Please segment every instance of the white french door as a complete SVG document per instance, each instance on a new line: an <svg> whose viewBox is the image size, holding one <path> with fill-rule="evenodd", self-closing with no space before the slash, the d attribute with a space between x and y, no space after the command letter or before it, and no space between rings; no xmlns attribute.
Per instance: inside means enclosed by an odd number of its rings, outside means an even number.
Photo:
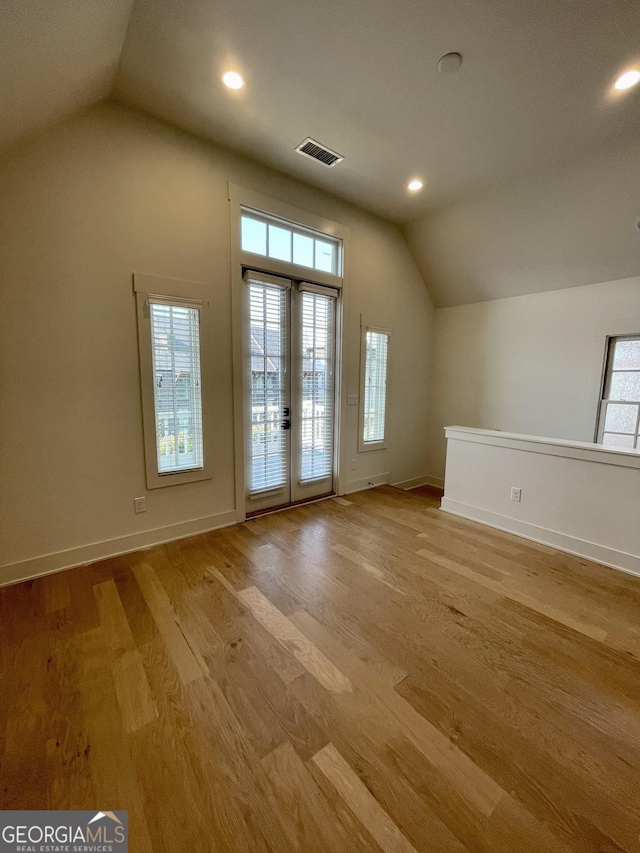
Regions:
<svg viewBox="0 0 640 853"><path fill-rule="evenodd" d="M245 363L245 407L246 513L250 514L330 494L334 487L336 320L337 293L335 289L251 271L245 273L245 338L247 345Z"/></svg>

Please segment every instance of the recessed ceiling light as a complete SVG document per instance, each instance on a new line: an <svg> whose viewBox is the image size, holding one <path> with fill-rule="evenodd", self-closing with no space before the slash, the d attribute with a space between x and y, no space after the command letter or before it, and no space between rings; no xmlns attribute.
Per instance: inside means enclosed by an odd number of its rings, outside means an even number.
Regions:
<svg viewBox="0 0 640 853"><path fill-rule="evenodd" d="M416 192L423 188L423 182L418 179L410 181L407 187L410 192Z"/></svg>
<svg viewBox="0 0 640 853"><path fill-rule="evenodd" d="M245 81L243 77L237 72L233 71L228 71L223 75L222 79L224 83L228 88L236 90L240 89L245 86Z"/></svg>
<svg viewBox="0 0 640 853"><path fill-rule="evenodd" d="M441 57L437 65L438 71L442 73L456 73L460 68L462 64L462 56L456 52L450 52Z"/></svg>
<svg viewBox="0 0 640 853"><path fill-rule="evenodd" d="M640 71L636 70L631 70L621 75L617 80L614 87L619 90L624 90L630 88L640 82Z"/></svg>

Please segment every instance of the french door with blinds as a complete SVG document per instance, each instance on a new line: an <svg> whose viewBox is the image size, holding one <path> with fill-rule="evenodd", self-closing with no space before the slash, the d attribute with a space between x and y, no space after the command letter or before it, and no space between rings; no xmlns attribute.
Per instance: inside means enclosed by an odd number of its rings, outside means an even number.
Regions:
<svg viewBox="0 0 640 853"><path fill-rule="evenodd" d="M246 270L245 275L245 339L247 343L245 366L245 409L246 511L248 515L333 493L334 484L334 435L337 289Z"/></svg>

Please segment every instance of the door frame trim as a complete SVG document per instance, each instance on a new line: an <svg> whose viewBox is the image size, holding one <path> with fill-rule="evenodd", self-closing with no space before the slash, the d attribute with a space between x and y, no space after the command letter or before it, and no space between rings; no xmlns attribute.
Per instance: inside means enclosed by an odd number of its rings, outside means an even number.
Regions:
<svg viewBox="0 0 640 853"><path fill-rule="evenodd" d="M319 284L329 284L340 289L336 315L336 353L334 455L334 493L340 496L341 425L343 421L343 382L342 333L348 293L347 283L350 254L348 250L350 229L336 222L290 205L230 182L228 186L230 225L230 263L232 346L233 429L234 443L235 483L234 499L236 523L246 521L245 496L246 492L244 435L245 429L244 398L244 289L243 268L262 269L282 276L305 281L316 279ZM283 262L282 263L241 251L241 209L244 205L265 213L295 222L312 229L341 239L343 244L342 277L331 276L331 283L325 274Z"/></svg>

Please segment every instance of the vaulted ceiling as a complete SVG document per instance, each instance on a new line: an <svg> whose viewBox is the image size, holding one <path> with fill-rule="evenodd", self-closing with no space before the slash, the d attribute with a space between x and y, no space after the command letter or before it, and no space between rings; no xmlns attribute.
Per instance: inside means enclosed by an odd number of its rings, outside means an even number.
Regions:
<svg viewBox="0 0 640 853"><path fill-rule="evenodd" d="M0 4L0 147L58 121L85 107L107 98L112 92L134 0L3 0Z"/></svg>
<svg viewBox="0 0 640 853"><path fill-rule="evenodd" d="M579 156L620 135L640 131L640 90L614 98L610 89L619 71L640 60L640 4L635 0L379 0L271 0L4 0L0 9L0 144L9 142L107 96L136 107L315 185L397 222L407 222L450 201L471 195L501 180ZM309 135L344 155L344 161L331 170L294 152L294 147ZM450 51L459 51L465 60L458 74L439 74L438 57ZM234 94L221 85L220 75L231 67L243 73L247 87ZM425 181L421 194L407 194L406 181L417 176Z"/></svg>

